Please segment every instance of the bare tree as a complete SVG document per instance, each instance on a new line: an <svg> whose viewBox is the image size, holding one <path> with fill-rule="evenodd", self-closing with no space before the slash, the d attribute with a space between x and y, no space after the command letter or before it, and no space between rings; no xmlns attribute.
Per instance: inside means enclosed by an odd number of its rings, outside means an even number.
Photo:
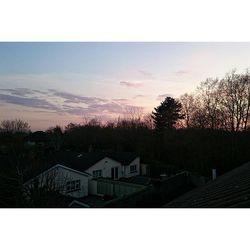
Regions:
<svg viewBox="0 0 250 250"><path fill-rule="evenodd" d="M244 95L244 105L243 118L242 129L245 130L247 129L247 126L249 121L250 103L250 74L248 70L245 71L247 72L243 75L242 76L242 84L243 84L245 88Z"/></svg>
<svg viewBox="0 0 250 250"><path fill-rule="evenodd" d="M180 96L180 100L182 107L182 111L186 128L189 128L191 124L190 123L194 114L194 113L196 110L197 109L195 103L195 99L193 95L185 93L186 94L184 94Z"/></svg>
<svg viewBox="0 0 250 250"><path fill-rule="evenodd" d="M217 78L209 78L202 82L197 89L196 95L191 95L185 94L180 97L180 99L182 106L182 111L185 119L186 127L194 127L216 129L223 129L233 131L246 130L249 124L250 104L250 75L248 70L244 73L240 74L236 73L236 69L226 74L225 77L220 80Z"/></svg>
<svg viewBox="0 0 250 250"><path fill-rule="evenodd" d="M207 78L206 81L202 82L198 88L199 98L200 96L201 105L206 114L208 124L207 124L209 128L214 129L218 129L220 126L220 116L219 118L220 112L219 110L220 106L220 97L218 89L219 83L219 79L215 78L215 79L211 78Z"/></svg>
<svg viewBox="0 0 250 250"><path fill-rule="evenodd" d="M16 119L14 120L6 120L2 121L0 125L0 129L4 131L4 132L13 133L17 133L21 132L26 133L30 132L30 127L28 123L20 119Z"/></svg>
<svg viewBox="0 0 250 250"><path fill-rule="evenodd" d="M228 127L229 127L231 131L238 131L242 129L246 128L249 116L250 100L249 102L250 96L249 77L249 73L247 72L244 74L237 74L235 69L230 72L231 73L226 74L225 78L220 81L220 90L221 104L223 111L227 116L227 123L229 123Z"/></svg>
<svg viewBox="0 0 250 250"><path fill-rule="evenodd" d="M149 114L144 115L143 120L144 123L147 128L152 130L153 129L155 128L154 123L154 121L152 117L151 113L147 113Z"/></svg>
<svg viewBox="0 0 250 250"><path fill-rule="evenodd" d="M24 184L23 193L27 204L31 207L43 207L60 206L63 204L55 204L55 198L63 198L62 194L66 194L67 181L71 180L68 175L61 175L57 168L53 168L53 169L46 171Z"/></svg>
<svg viewBox="0 0 250 250"><path fill-rule="evenodd" d="M194 111L191 118L190 119L190 126L196 128L204 129L209 127L207 114L204 108L199 105L198 104L197 106L198 102L196 102L197 107Z"/></svg>
<svg viewBox="0 0 250 250"><path fill-rule="evenodd" d="M101 119L96 117L97 118L93 118L90 120L89 121L87 124L87 126L97 127L101 127L102 126Z"/></svg>
<svg viewBox="0 0 250 250"><path fill-rule="evenodd" d="M132 106L128 106L127 108L126 106L125 113L125 119L133 121L141 121L143 116L143 109L142 107Z"/></svg>

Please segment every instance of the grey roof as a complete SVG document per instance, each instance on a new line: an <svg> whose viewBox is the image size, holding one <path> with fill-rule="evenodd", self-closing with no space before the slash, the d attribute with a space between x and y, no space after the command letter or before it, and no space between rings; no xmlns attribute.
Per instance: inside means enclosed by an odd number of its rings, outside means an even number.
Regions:
<svg viewBox="0 0 250 250"><path fill-rule="evenodd" d="M54 165L59 164L67 167L81 172L85 172L89 168L99 161L106 157L108 157L119 162L123 165L129 165L135 158L140 157L136 153L130 152L117 152L109 153L101 152L83 153L75 152L68 150L62 150L64 151L59 151L52 154L47 155L46 160L47 163L42 166L42 167L25 172L24 180L27 181L33 178L43 172L49 169Z"/></svg>
<svg viewBox="0 0 250 250"><path fill-rule="evenodd" d="M250 207L250 162L249 162L219 177L215 180L208 183L187 193L167 204L163 207L182 208L210 208L215 207L213 208L242 207Z"/></svg>
<svg viewBox="0 0 250 250"><path fill-rule="evenodd" d="M75 170L83 172L96 163L106 157L108 157L119 162L123 165L129 165L138 155L134 153L128 152L118 152L108 153L102 152L82 153L78 153L70 151L62 151L54 154L53 158L55 158L53 160L55 164L60 164L66 166Z"/></svg>
<svg viewBox="0 0 250 250"><path fill-rule="evenodd" d="M104 207L107 202L108 201L111 199L113 199L112 196L109 200L107 199L107 201L104 197L92 195L88 195L87 197L76 198L68 205L73 208L82 208L86 206L94 208L99 208ZM85 204L85 206L81 205L81 203Z"/></svg>

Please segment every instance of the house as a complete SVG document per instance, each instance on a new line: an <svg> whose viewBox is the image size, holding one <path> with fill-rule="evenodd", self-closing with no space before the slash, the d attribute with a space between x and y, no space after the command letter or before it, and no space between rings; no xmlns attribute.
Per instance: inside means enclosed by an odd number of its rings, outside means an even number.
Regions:
<svg viewBox="0 0 250 250"><path fill-rule="evenodd" d="M250 207L250 162L247 163L228 172L220 176L204 185L197 188L175 199L164 206L164 207L179 208L221 208L236 207L240 208L245 207Z"/></svg>
<svg viewBox="0 0 250 250"><path fill-rule="evenodd" d="M78 153L70 151L60 151L51 156L51 163L46 167L25 183L25 187L30 187L36 183L42 186L47 185L58 191L62 194L77 198L85 197L91 195L104 195L98 192L98 179L104 179L114 181L124 178L129 178L140 174L140 158L137 154L128 152L108 153L100 152L82 153Z"/></svg>

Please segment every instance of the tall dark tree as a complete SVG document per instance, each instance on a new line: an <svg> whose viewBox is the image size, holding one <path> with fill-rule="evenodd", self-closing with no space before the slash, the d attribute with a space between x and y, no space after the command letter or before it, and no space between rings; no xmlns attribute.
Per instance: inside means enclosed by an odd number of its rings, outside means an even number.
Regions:
<svg viewBox="0 0 250 250"><path fill-rule="evenodd" d="M180 102L171 97L166 97L164 101L157 107L156 107L152 113L152 117L155 125L156 130L161 131L165 130L166 129L170 129L174 128L175 125L178 120L183 118L183 115L181 114L182 106Z"/></svg>
<svg viewBox="0 0 250 250"><path fill-rule="evenodd" d="M55 149L58 150L61 148L63 141L63 132L62 128L58 125L54 126L56 127L52 127L46 130L47 133L50 137L52 142Z"/></svg>

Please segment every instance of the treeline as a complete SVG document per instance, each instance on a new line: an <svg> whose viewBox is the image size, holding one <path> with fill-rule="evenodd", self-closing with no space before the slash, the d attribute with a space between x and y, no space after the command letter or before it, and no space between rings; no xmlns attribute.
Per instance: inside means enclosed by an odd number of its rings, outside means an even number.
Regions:
<svg viewBox="0 0 250 250"><path fill-rule="evenodd" d="M201 83L194 94L185 94L178 98L166 97L151 114L143 115L140 110L131 110L130 115L123 119L105 123L97 119L85 120L81 124L69 123L64 129L59 126L49 128L45 133L49 139L50 150L70 149L84 152L95 151L132 151L140 154L142 161L152 166L167 165L174 166L179 169L189 170L202 175L211 176L211 168L218 168L219 175L250 160L250 141L249 120L250 98L250 75L248 71L239 74L234 70L221 79L216 79L209 78ZM23 133L25 142L25 134L30 129L28 124L19 120L13 121L5 121L1 123L0 145L11 145L18 140L19 146L15 152L20 151L20 136L10 136ZM32 159L27 162L36 164L43 154L41 147L34 147Z"/></svg>
<svg viewBox="0 0 250 250"><path fill-rule="evenodd" d="M248 70L244 73L236 73L236 69L226 74L222 79L214 78L209 78L200 84L195 94L185 94L180 97L180 101L182 105L182 110L185 122L185 127L217 129L220 129L228 131L234 131L247 130L249 126L250 98L250 74Z"/></svg>
<svg viewBox="0 0 250 250"><path fill-rule="evenodd" d="M156 167L164 163L165 165L174 166L179 169L187 170L210 177L212 168L216 168L220 175L231 169L238 166L243 163L249 161L250 157L250 131L240 131L236 132L220 130L204 129L193 128L165 130L159 133L142 124L138 124L134 122L125 121L121 124L115 127L95 125L75 125L65 129L63 136L63 147L87 152L90 151L131 151L140 153L142 161Z"/></svg>
<svg viewBox="0 0 250 250"><path fill-rule="evenodd" d="M211 176L211 168L218 168L219 175L249 160L250 158L250 139L249 122L250 100L250 73L246 71L242 73L237 73L234 69L221 79L215 78L208 78L198 86L197 91L192 94L185 94L178 98L166 97L152 113L144 116L139 112L132 110L130 115L125 119L118 119L117 121L104 124L99 121L94 119L81 124L70 124L65 128L64 133L63 145L68 147L86 151L93 150L98 150L135 151L139 153L144 161L153 165L158 165L162 163L175 166L180 169L186 169L204 175Z"/></svg>

